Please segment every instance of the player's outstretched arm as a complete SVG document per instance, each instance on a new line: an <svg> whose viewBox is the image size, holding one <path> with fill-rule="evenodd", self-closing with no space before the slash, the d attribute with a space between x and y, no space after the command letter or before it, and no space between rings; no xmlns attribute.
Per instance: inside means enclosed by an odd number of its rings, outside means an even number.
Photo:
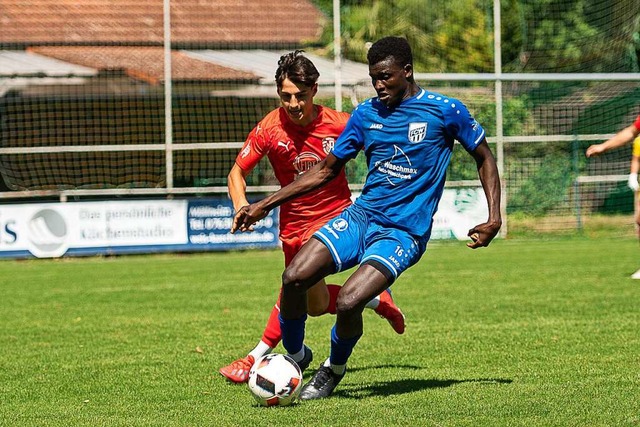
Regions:
<svg viewBox="0 0 640 427"><path fill-rule="evenodd" d="M487 222L477 225L468 231L468 235L472 241L466 244L472 249L488 246L499 231L502 224L500 208L501 188L500 180L496 162L494 157L485 139L472 153L477 165L479 177L487 200L489 215Z"/></svg>
<svg viewBox="0 0 640 427"><path fill-rule="evenodd" d="M249 203L246 197L246 178L251 171L245 171L236 164L235 163L228 175L227 182L228 192L236 212L243 206L249 205Z"/></svg>
<svg viewBox="0 0 640 427"><path fill-rule="evenodd" d="M248 231L252 225L267 215L270 210L290 200L302 195L310 192L322 186L338 175L347 161L336 158L333 154L329 153L327 157L321 161L290 184L282 188L278 191L263 199L257 202L241 208L235 215L231 231L233 234L237 231Z"/></svg>
<svg viewBox="0 0 640 427"><path fill-rule="evenodd" d="M238 164L235 163L228 175L227 180L228 192L233 204L237 217L242 207L249 205L249 203L246 197L246 178L251 171L251 170L246 171L239 167ZM252 231L251 227L248 231Z"/></svg>
<svg viewBox="0 0 640 427"><path fill-rule="evenodd" d="M594 157L612 149L620 147L632 141L640 132L633 123L632 124L618 133L608 140L600 144L595 144L588 147L586 151L586 157Z"/></svg>

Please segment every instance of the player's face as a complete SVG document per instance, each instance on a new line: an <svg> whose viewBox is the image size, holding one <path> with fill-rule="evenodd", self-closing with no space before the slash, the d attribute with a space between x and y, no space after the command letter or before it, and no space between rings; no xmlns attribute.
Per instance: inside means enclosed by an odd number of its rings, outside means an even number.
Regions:
<svg viewBox="0 0 640 427"><path fill-rule="evenodd" d="M285 110L290 120L297 125L304 126L312 122L314 119L315 110L314 109L313 98L317 92L317 83L310 87L300 84L296 84L287 78L283 82L281 88L277 91L280 97L281 103Z"/></svg>
<svg viewBox="0 0 640 427"><path fill-rule="evenodd" d="M371 78L372 84L378 95L378 99L387 107L394 107L400 104L402 100L411 96L410 91L411 84L409 79L413 72L411 64L404 65L404 67L395 62L393 57L388 57L384 60L369 66L369 74Z"/></svg>

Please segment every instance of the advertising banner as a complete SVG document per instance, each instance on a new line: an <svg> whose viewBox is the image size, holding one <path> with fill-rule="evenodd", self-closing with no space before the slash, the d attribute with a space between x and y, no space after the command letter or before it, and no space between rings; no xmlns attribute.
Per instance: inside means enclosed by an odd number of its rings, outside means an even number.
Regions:
<svg viewBox="0 0 640 427"><path fill-rule="evenodd" d="M224 197L211 199L179 200L116 201L26 204L0 206L0 257L30 257L47 258L68 255L85 255L182 251L224 250L260 247L276 247L278 243L278 231L277 210L258 223L253 233L238 233L233 235L229 233L233 217L233 209L229 200Z"/></svg>
<svg viewBox="0 0 640 427"><path fill-rule="evenodd" d="M438 206L438 210L434 218L431 239L446 239L469 240L467 233L474 226L487 221L488 217L488 209L486 199L484 192L481 188L463 188L461 189L445 189L442 197Z"/></svg>
<svg viewBox="0 0 640 427"><path fill-rule="evenodd" d="M255 224L253 232L230 234L234 211L231 202L225 197L214 198L183 200L150 200L44 203L0 205L0 257L15 258L47 258L80 255L87 255L168 252L185 252L261 248L273 248L278 246L278 210L271 211L267 217ZM468 240L467 233L472 226L486 221L488 215L485 196L481 188L445 189L434 220L431 239L451 239Z"/></svg>
<svg viewBox="0 0 640 427"><path fill-rule="evenodd" d="M200 247L205 248L215 248L221 250L240 248L257 248L274 247L279 244L278 235L278 209L273 210L266 217L255 224L253 232L237 233L233 234L229 232L233 222L234 210L230 201L221 199L217 200L209 199L195 199L188 202L188 233L189 245L194 248Z"/></svg>

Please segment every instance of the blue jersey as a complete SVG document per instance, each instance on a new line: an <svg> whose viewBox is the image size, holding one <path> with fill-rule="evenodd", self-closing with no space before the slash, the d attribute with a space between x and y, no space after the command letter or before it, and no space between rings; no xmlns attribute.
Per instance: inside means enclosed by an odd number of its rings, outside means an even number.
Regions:
<svg viewBox="0 0 640 427"><path fill-rule="evenodd" d="M397 107L389 109L376 98L365 101L355 109L344 130L336 142L332 154L341 159L354 159L360 151L364 150L369 171L361 194L354 202L368 212L374 220L384 226L400 228L416 236L429 238L434 215L443 191L446 175L455 140L459 141L466 150L472 152L484 139L485 133L483 129L459 100L421 89L418 94L404 101Z"/></svg>

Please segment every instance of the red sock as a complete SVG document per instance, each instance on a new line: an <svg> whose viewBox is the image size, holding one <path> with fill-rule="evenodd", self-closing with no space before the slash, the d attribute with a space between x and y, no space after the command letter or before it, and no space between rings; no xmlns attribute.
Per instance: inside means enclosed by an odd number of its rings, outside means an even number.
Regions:
<svg viewBox="0 0 640 427"><path fill-rule="evenodd" d="M329 293L329 303L325 312L336 315L336 304L338 296L339 290L340 292L341 286L339 285L331 284L327 284L327 288Z"/></svg>
<svg viewBox="0 0 640 427"><path fill-rule="evenodd" d="M262 340L272 348L276 348L282 338L282 333L281 333L279 317L280 309L279 310L280 302L280 296L278 296L278 299L272 310L266 326L263 333Z"/></svg>

